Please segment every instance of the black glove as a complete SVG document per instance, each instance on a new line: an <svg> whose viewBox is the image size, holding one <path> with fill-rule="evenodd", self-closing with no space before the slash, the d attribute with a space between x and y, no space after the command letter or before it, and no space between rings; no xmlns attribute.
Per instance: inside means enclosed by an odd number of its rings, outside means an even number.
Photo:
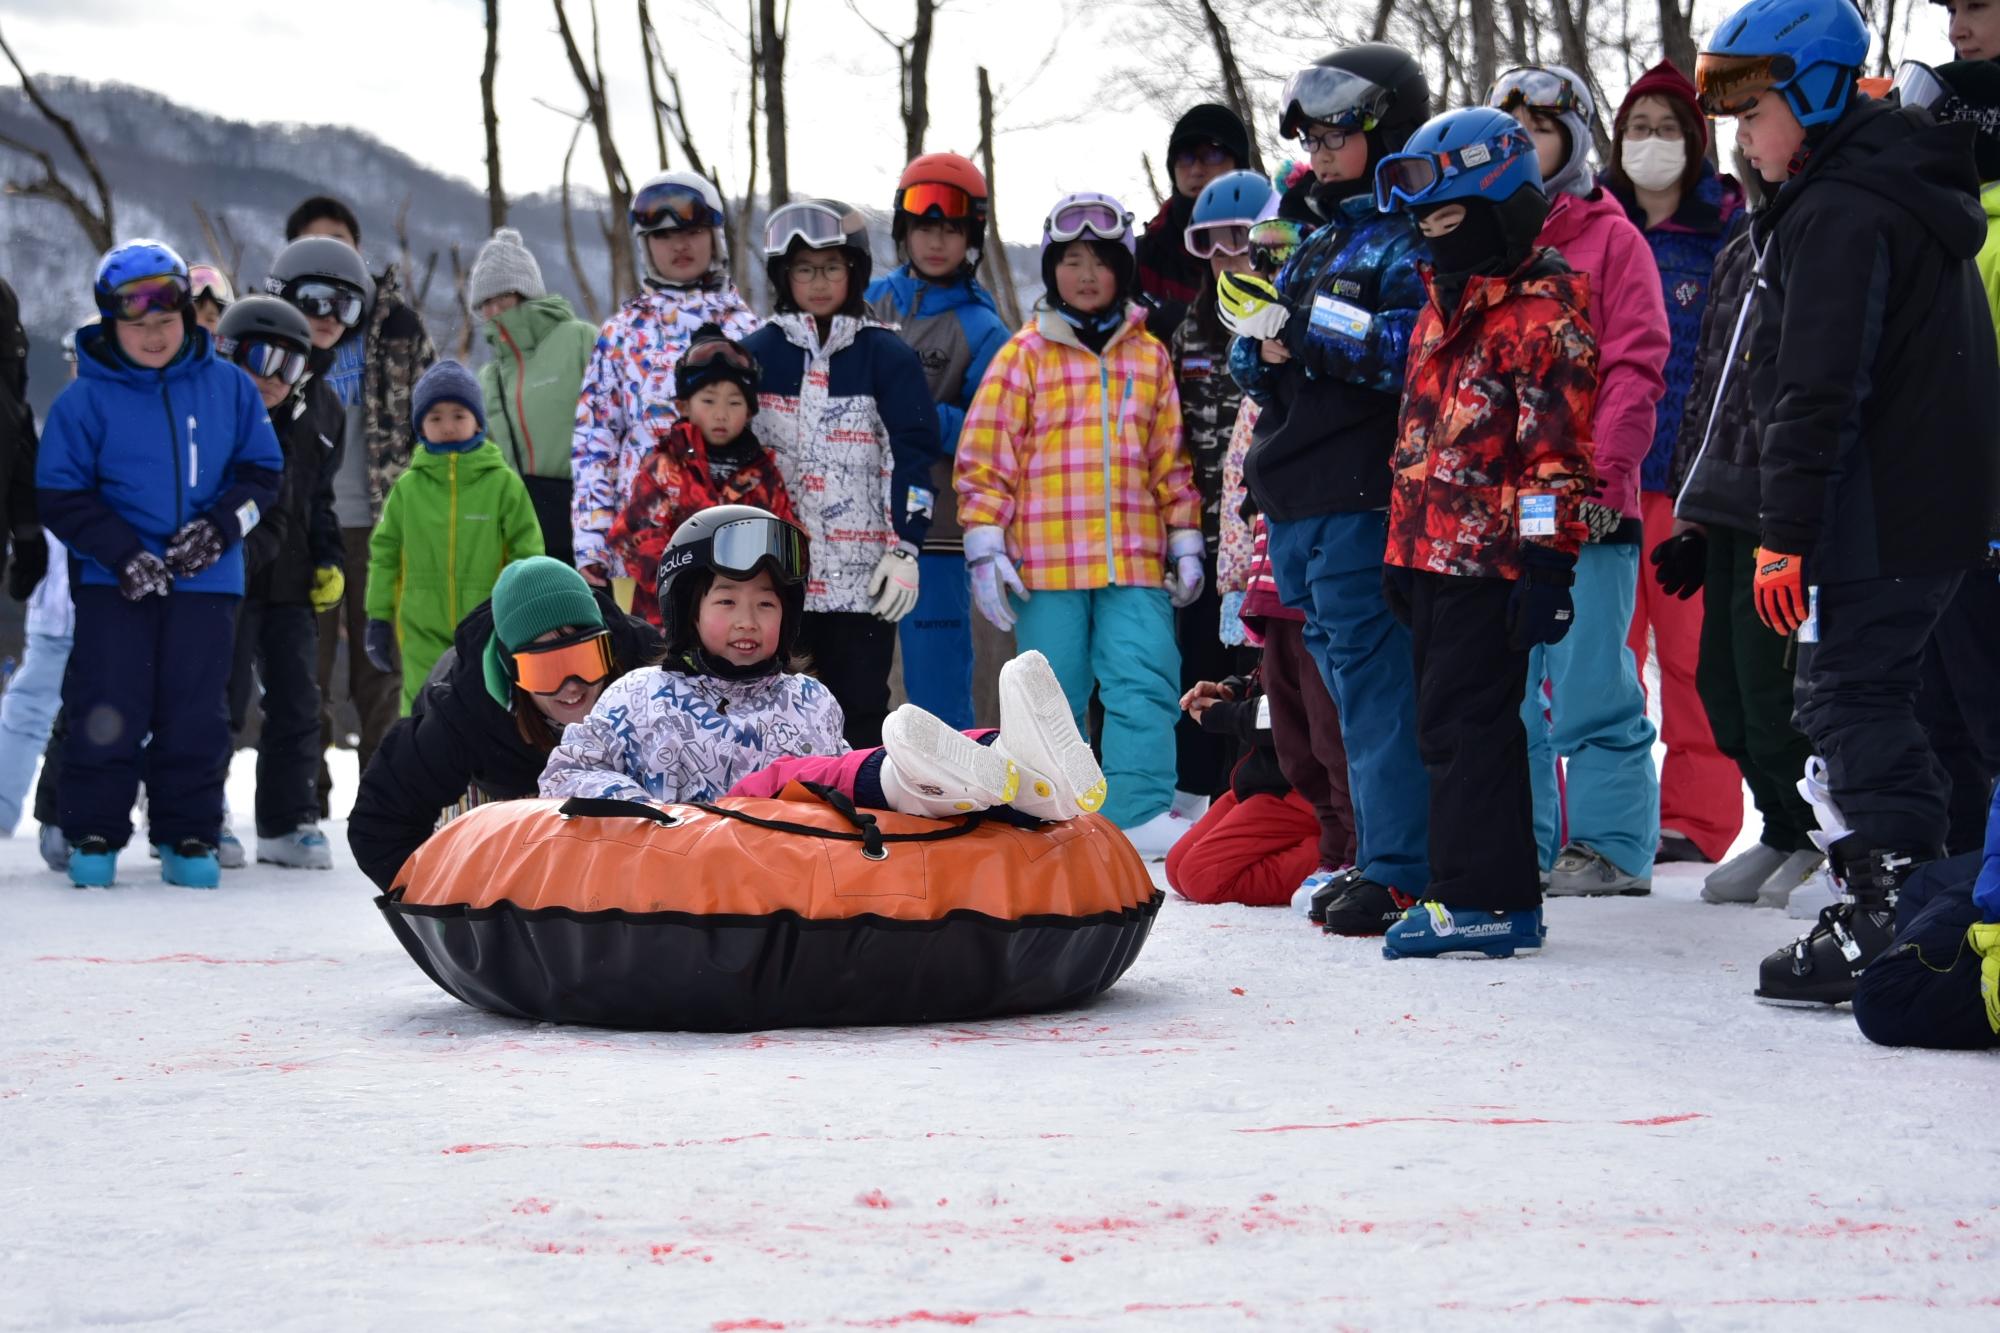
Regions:
<svg viewBox="0 0 2000 1333"><path fill-rule="evenodd" d="M38 533L30 538L16 538L13 544L12 561L8 571L8 592L17 601L26 602L47 571L50 556L46 539Z"/></svg>
<svg viewBox="0 0 2000 1333"><path fill-rule="evenodd" d="M1384 564L1382 572L1382 593L1388 608L1395 619L1406 628L1412 627L1413 617L1410 599L1410 572L1404 567Z"/></svg>
<svg viewBox="0 0 2000 1333"><path fill-rule="evenodd" d="M1576 558L1544 545L1528 543L1520 548L1523 570L1512 591L1506 618L1510 647L1522 652L1536 645L1558 643L1570 630L1574 614L1572 592Z"/></svg>
<svg viewBox="0 0 2000 1333"><path fill-rule="evenodd" d="M1705 533L1699 529L1689 529L1659 543L1652 551L1650 561L1655 568L1655 580L1663 591L1682 600L1689 599L1703 587L1708 548Z"/></svg>
<svg viewBox="0 0 2000 1333"><path fill-rule="evenodd" d="M377 670L386 674L395 673L398 669L398 658L394 628L389 621L371 619L367 622L364 634L364 649L367 659Z"/></svg>
<svg viewBox="0 0 2000 1333"><path fill-rule="evenodd" d="M166 564L176 577L189 578L216 564L224 551L224 539L216 524L206 517L199 517L182 526L170 539L165 555Z"/></svg>
<svg viewBox="0 0 2000 1333"><path fill-rule="evenodd" d="M128 600L136 602L150 595L166 596L171 592L172 582L167 567L160 557L143 550L128 559L118 572L120 592Z"/></svg>

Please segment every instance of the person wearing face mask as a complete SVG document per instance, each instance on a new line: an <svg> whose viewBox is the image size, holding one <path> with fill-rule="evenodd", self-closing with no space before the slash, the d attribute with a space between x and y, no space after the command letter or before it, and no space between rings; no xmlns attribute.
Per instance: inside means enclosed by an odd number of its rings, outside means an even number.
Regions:
<svg viewBox="0 0 2000 1333"><path fill-rule="evenodd" d="M1694 682L1702 627L1702 603L1689 598L1699 580L1680 596L1666 594L1658 575L1675 553L1690 571L1705 565L1704 538L1695 525L1673 522L1671 479L1674 451L1694 373L1713 271L1721 249L1747 222L1742 186L1717 172L1706 156L1708 133L1691 81L1665 60L1636 80L1616 113L1610 161L1601 184L1644 235L1659 269L1671 342L1650 448L1641 462L1639 484L1644 548L1651 553L1656 578L1641 577L1628 640L1643 682L1650 633L1660 670L1662 731L1667 753L1660 774L1660 842L1655 861L1722 861L1741 828L1742 804L1734 763L1718 749Z"/></svg>

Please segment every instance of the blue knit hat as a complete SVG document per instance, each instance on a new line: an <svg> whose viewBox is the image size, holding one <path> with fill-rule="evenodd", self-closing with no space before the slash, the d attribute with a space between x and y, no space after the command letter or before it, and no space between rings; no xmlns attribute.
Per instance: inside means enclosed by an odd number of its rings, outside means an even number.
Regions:
<svg viewBox="0 0 2000 1333"><path fill-rule="evenodd" d="M431 408L441 402L455 402L467 408L477 420L480 436L484 436L487 426L483 405L483 395L475 375L456 360L445 359L437 362L419 379L412 393L412 428L419 440L423 439L421 422Z"/></svg>

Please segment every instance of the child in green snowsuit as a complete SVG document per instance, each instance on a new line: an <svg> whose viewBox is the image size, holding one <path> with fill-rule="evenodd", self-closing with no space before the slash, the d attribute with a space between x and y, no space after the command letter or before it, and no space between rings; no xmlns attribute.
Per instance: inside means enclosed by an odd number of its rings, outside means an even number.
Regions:
<svg viewBox="0 0 2000 1333"><path fill-rule="evenodd" d="M544 545L527 489L487 436L480 387L474 375L456 361L443 360L426 372L413 391L412 420L420 448L390 491L371 538L365 651L371 663L384 672L402 670L401 712L406 715L434 665L449 646L461 617L488 599L501 570L511 561L544 554Z"/></svg>

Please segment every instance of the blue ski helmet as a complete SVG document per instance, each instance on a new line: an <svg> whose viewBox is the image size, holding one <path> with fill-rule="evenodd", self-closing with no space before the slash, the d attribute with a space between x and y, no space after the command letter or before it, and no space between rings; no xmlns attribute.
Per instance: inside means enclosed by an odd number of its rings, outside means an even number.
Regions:
<svg viewBox="0 0 2000 1333"><path fill-rule="evenodd" d="M1258 171L1240 170L1227 173L1211 181L1203 190L1197 199L1190 217L1190 228L1235 223L1246 226L1265 216L1276 193L1271 181Z"/></svg>
<svg viewBox="0 0 2000 1333"><path fill-rule="evenodd" d="M108 322L123 318L134 318L150 310L179 310L191 308L188 266L174 250L162 242L142 238L121 243L104 254L95 272L93 296L101 318ZM174 300L176 287L180 298Z"/></svg>
<svg viewBox="0 0 2000 1333"><path fill-rule="evenodd" d="M1809 128L1836 120L1848 109L1871 43L1866 23L1851 0L1753 0L1720 23L1711 42L1698 56L1696 80L1703 111L1714 118L1740 115L1764 91L1781 92L1801 125Z"/></svg>
<svg viewBox="0 0 2000 1333"><path fill-rule="evenodd" d="M1449 111L1426 122L1409 139L1403 151L1384 158L1375 173L1375 200L1378 211L1389 212L1478 199L1500 206L1523 190L1544 193L1533 139L1510 114L1485 106Z"/></svg>

